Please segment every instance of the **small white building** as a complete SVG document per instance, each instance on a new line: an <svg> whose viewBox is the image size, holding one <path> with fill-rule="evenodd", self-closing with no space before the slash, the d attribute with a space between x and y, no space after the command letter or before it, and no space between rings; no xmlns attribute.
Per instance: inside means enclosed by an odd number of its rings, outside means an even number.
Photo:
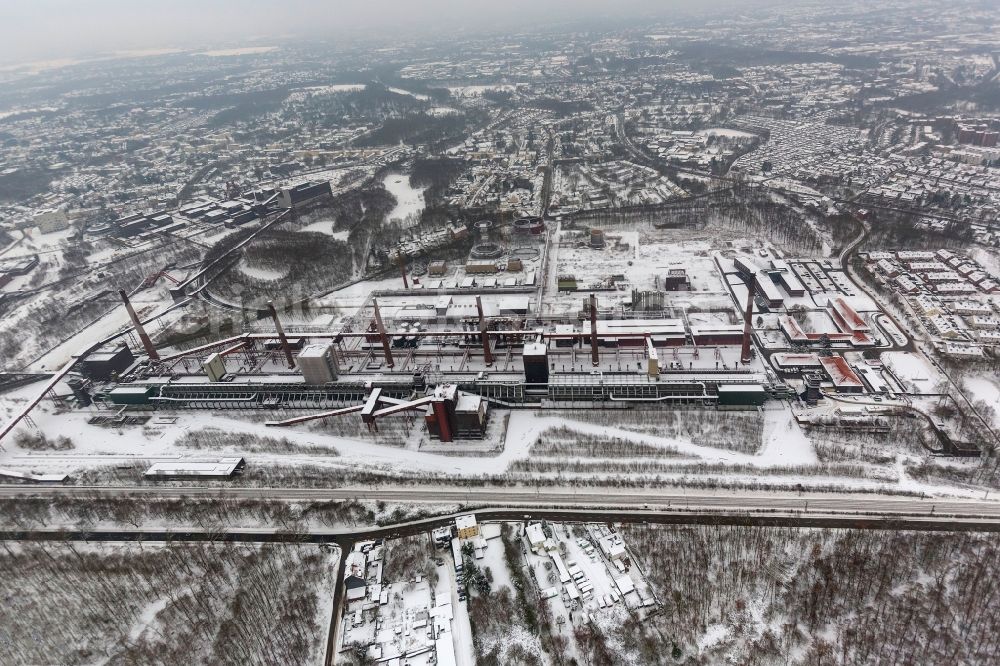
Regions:
<svg viewBox="0 0 1000 666"><path fill-rule="evenodd" d="M471 539L479 535L479 527L474 514L470 514L457 517L455 521L457 532L459 539Z"/></svg>
<svg viewBox="0 0 1000 666"><path fill-rule="evenodd" d="M618 534L613 534L599 539L599 545L606 558L612 561L621 560L628 556L624 544L621 538Z"/></svg>
<svg viewBox="0 0 1000 666"><path fill-rule="evenodd" d="M528 525L527 530L527 536L530 547L534 550L539 550L543 548L546 538L541 523L533 523Z"/></svg>

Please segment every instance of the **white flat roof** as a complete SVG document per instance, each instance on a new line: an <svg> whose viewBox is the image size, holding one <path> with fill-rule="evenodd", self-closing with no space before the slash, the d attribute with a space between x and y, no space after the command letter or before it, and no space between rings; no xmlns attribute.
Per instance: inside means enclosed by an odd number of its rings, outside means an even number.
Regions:
<svg viewBox="0 0 1000 666"><path fill-rule="evenodd" d="M765 393L765 389L760 384L720 384L717 388L718 393L741 392Z"/></svg>
<svg viewBox="0 0 1000 666"><path fill-rule="evenodd" d="M631 333L640 334L648 332L652 335L677 334L685 335L684 322L680 319L659 319L655 320L635 319L633 320L599 320L597 324L598 334ZM589 331L589 325L587 325L587 331Z"/></svg>
<svg viewBox="0 0 1000 666"><path fill-rule="evenodd" d="M468 515L458 516L455 521L456 523L456 527L461 530L466 528L475 527L477 524L475 516L471 514Z"/></svg>
<svg viewBox="0 0 1000 666"><path fill-rule="evenodd" d="M327 344L316 343L314 344L310 344L302 348L298 355L299 358L317 358L325 356L329 351L331 345L327 343Z"/></svg>
<svg viewBox="0 0 1000 666"><path fill-rule="evenodd" d="M146 477L165 476L230 476L244 459L239 457L233 457L214 460L185 460L158 462L153 464L145 473Z"/></svg>
<svg viewBox="0 0 1000 666"><path fill-rule="evenodd" d="M525 343L523 350L523 355L530 356L541 356L547 354L547 348L544 343L536 342L534 343Z"/></svg>

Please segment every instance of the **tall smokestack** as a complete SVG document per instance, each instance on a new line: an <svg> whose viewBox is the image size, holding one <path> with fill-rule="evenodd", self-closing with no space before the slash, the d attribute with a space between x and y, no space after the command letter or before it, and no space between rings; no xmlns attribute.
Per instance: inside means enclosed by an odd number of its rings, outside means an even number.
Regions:
<svg viewBox="0 0 1000 666"><path fill-rule="evenodd" d="M269 300L267 306L272 319L283 350L286 358L289 369L295 369L295 364L289 343L283 329L273 302Z"/></svg>
<svg viewBox="0 0 1000 666"><path fill-rule="evenodd" d="M494 361L490 347L490 343L487 331L487 327L482 306L481 297L476 295L476 303L479 321L480 332L484 355L485 363L488 366L492 366Z"/></svg>
<svg viewBox="0 0 1000 666"><path fill-rule="evenodd" d="M149 359L153 361L160 361L159 355L151 340L147 334L131 304L127 294L124 290L120 289L119 294L123 301L132 322L135 330L142 344Z"/></svg>
<svg viewBox="0 0 1000 666"><path fill-rule="evenodd" d="M377 300L373 299L374 315L376 326L383 349L386 363L390 369L394 367L394 362L391 350L390 342L385 330L378 305Z"/></svg>
<svg viewBox="0 0 1000 666"><path fill-rule="evenodd" d="M592 365L596 367L600 363L598 346L597 323L597 296L591 292L590 297L590 318L591 328L590 339L592 359Z"/></svg>
<svg viewBox="0 0 1000 666"><path fill-rule="evenodd" d="M741 356L741 362L745 364L751 361L752 318L753 316L754 295L756 290L757 280L757 276L754 272L751 276L747 284L748 292Z"/></svg>
<svg viewBox="0 0 1000 666"><path fill-rule="evenodd" d="M397 262L400 269L404 287L404 289L409 289L408 281L406 271L406 266L405 255L400 251L397 256Z"/></svg>

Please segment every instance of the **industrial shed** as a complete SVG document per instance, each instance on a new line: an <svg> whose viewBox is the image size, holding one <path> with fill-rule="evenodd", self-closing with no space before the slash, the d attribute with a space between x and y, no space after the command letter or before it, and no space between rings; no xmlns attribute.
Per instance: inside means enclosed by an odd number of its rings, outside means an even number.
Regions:
<svg viewBox="0 0 1000 666"><path fill-rule="evenodd" d="M146 479L164 479L168 480L191 479L205 479L210 478L227 479L241 473L245 467L245 459L241 457L230 457L211 460L204 460L200 461L190 460L168 461L155 463L143 474Z"/></svg>
<svg viewBox="0 0 1000 666"><path fill-rule="evenodd" d="M737 407L744 406L761 406L766 402L768 395L764 388L760 385L756 384L723 384L718 386L718 402L719 406Z"/></svg>

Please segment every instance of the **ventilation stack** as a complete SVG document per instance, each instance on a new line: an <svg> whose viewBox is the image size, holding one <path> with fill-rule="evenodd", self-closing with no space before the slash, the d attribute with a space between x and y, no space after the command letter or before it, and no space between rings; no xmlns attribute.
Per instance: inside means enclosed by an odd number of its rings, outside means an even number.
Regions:
<svg viewBox="0 0 1000 666"><path fill-rule="evenodd" d="M295 362L288 341L281 324L276 310L272 301L268 301L267 306L275 327L281 345L284 352L289 369L295 369Z"/></svg>
<svg viewBox="0 0 1000 666"><path fill-rule="evenodd" d="M119 294L122 299L133 325L134 329L140 340L144 348L147 355L151 361L160 361L159 355L151 340L145 331L125 291L120 289Z"/></svg>
<svg viewBox="0 0 1000 666"><path fill-rule="evenodd" d="M377 300L373 299L374 316L377 332L382 345L386 364L389 369L394 368L394 360L392 355L390 342L385 330L378 305Z"/></svg>
<svg viewBox="0 0 1000 666"><path fill-rule="evenodd" d="M404 289L409 289L408 280L406 272L406 257L401 251L397 255L397 261L401 274L403 282Z"/></svg>
<svg viewBox="0 0 1000 666"><path fill-rule="evenodd" d="M748 290L747 305L745 315L745 321L742 345L741 358L741 362L745 364L750 362L752 359L751 353L752 349L751 341L752 335L752 323L754 299L757 283L757 276L754 272L747 283Z"/></svg>
<svg viewBox="0 0 1000 666"><path fill-rule="evenodd" d="M600 362L598 345L597 322L597 296L591 292L590 297L590 317L591 329L590 338L592 361L592 365L595 367L599 366Z"/></svg>
<svg viewBox="0 0 1000 666"><path fill-rule="evenodd" d="M494 361L490 346L490 342L487 330L487 326L481 301L481 297L477 295L476 300L482 346L483 348L485 363L487 367L492 366Z"/></svg>

